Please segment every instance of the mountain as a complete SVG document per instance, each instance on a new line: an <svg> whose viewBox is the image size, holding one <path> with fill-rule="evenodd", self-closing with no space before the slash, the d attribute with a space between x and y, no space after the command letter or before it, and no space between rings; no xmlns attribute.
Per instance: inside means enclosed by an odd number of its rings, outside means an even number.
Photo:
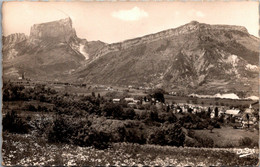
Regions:
<svg viewBox="0 0 260 167"><path fill-rule="evenodd" d="M17 77L25 72L27 77L31 78L42 79L62 78L69 74L87 61L91 60L93 55L96 50L102 47L105 43L97 41L89 42L87 40L78 38L75 30L72 25L72 20L69 18L68 18L46 23L38 24L33 25L31 28L29 38L23 34L12 34L6 37L3 37L3 67L4 76L11 77Z"/></svg>
<svg viewBox="0 0 260 167"><path fill-rule="evenodd" d="M96 53L95 58L86 66L75 72L73 80L77 79L88 83L118 85L127 85L157 87L161 87L169 91L177 91L185 93L209 93L213 94L221 92L225 93L227 92L238 93L242 95L249 94L258 94L258 72L259 52L258 47L259 43L259 39L249 34L245 28L240 26L216 25L212 25L200 23L194 21L183 26L138 38L133 39L113 44L106 45Z"/></svg>
<svg viewBox="0 0 260 167"><path fill-rule="evenodd" d="M59 80L69 82L78 82L96 84L126 86L130 85L138 87L161 87L168 91L174 91L185 94L191 93L213 95L217 93L235 93L241 96L247 96L258 95L258 85L259 39L254 36L249 34L246 28L240 26L222 25L210 25L193 21L177 28L167 30L137 38L111 44L107 44L100 41L89 41L77 37L76 32L72 25L72 20L69 18L46 23L32 25L29 37L23 34L13 34L3 38L3 66L4 78L13 77L18 78L23 72L27 78L46 80Z"/></svg>

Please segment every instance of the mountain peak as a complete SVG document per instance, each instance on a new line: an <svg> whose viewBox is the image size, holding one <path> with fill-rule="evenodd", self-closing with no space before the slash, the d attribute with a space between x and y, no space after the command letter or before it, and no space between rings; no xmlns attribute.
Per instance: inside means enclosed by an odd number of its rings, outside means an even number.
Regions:
<svg viewBox="0 0 260 167"><path fill-rule="evenodd" d="M57 42L68 42L68 40L72 37L76 37L76 33L75 30L72 26L72 21L70 17L67 18L55 21L38 24L34 24L31 28L30 34L30 38L35 39L47 40L51 40Z"/></svg>
<svg viewBox="0 0 260 167"><path fill-rule="evenodd" d="M194 20L189 23L187 24L194 24L192 25L201 24L197 21Z"/></svg>

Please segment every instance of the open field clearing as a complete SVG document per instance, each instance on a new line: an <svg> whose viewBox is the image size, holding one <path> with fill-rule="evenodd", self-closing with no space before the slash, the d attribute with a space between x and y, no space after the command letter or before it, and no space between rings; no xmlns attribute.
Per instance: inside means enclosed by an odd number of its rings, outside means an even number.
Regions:
<svg viewBox="0 0 260 167"><path fill-rule="evenodd" d="M53 165L63 165L70 166L75 165L79 166L90 165L96 166L97 165L136 165L140 166L145 165L156 165L165 166L169 165L180 166L207 166L214 165L218 166L225 165L231 166L240 165L246 165L255 166L258 161L258 157L259 149L248 149L252 154L243 157L239 157L238 152L242 152L244 150L233 148L228 149L220 148L189 148L164 146L146 145L123 143L114 143L110 148L103 150L99 150L92 147L81 147L73 145L63 144L48 144L44 139L31 136L32 135L21 135L8 133L4 133L3 136L4 140L3 145L3 159L4 165L9 166L16 165L20 166L33 165L42 165L46 166Z"/></svg>
<svg viewBox="0 0 260 167"><path fill-rule="evenodd" d="M259 139L259 131L255 130L254 131L250 131L246 129L234 129L231 127L222 127L219 129L214 129L212 134L209 130L195 130L196 134L200 135L201 136L206 136L211 138L214 140L214 144L219 147L231 146L235 146L234 147L239 145L239 141L241 138L248 137L249 137L249 135L253 142L257 143L257 142Z"/></svg>

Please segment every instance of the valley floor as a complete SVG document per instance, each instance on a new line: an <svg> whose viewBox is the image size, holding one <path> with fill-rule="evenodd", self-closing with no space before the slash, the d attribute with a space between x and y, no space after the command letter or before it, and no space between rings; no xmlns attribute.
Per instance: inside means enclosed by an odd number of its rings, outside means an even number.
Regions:
<svg viewBox="0 0 260 167"><path fill-rule="evenodd" d="M92 165L94 166L99 165L135 165L139 166L148 165L152 166L156 165L165 166L169 165L178 166L219 166L224 165L233 166L238 165L245 166L243 165L256 166L258 162L259 149L219 148L198 148L161 146L151 145L144 145L124 143L115 143L109 148L104 150L100 150L90 147L82 147L65 144L50 144L44 139L35 137L31 135L23 135L4 132L3 135L3 144L2 149L3 165L8 166L24 166L39 165L43 166L58 165L74 166L75 165L79 166Z"/></svg>

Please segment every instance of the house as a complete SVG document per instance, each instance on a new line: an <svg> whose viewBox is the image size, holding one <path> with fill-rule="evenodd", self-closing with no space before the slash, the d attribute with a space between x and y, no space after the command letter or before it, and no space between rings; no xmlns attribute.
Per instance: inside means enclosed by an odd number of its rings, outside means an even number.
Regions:
<svg viewBox="0 0 260 167"><path fill-rule="evenodd" d="M113 101L112 99L113 103L119 103L120 101L120 99L113 99Z"/></svg>
<svg viewBox="0 0 260 167"><path fill-rule="evenodd" d="M133 102L134 100L134 98L125 98L124 100L127 102Z"/></svg>
<svg viewBox="0 0 260 167"><path fill-rule="evenodd" d="M226 110L225 115L236 116L240 116L240 110L234 109L228 109L230 110Z"/></svg>
<svg viewBox="0 0 260 167"><path fill-rule="evenodd" d="M250 106L254 109L258 111L259 111L259 101L252 103Z"/></svg>
<svg viewBox="0 0 260 167"><path fill-rule="evenodd" d="M249 107L250 108L245 109L244 113L251 114L253 114L254 110L252 107L251 103Z"/></svg>

